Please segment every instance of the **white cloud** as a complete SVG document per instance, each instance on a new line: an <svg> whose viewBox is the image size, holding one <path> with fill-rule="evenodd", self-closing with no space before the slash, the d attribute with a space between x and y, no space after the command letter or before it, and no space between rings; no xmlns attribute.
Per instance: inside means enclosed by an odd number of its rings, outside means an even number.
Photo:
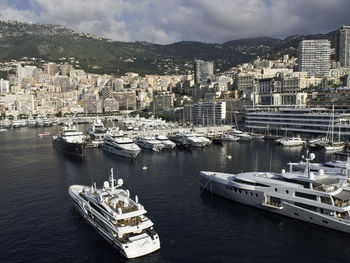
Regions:
<svg viewBox="0 0 350 263"><path fill-rule="evenodd" d="M261 36L283 37L294 34L324 33L336 29L344 24L350 24L348 13L350 9L350 1L346 0L259 0L176 0L169 1L159 0L62 0L58 1L46 0L26 0L30 2L32 8L28 10L19 10L14 6L0 2L0 20L10 20L30 21L44 23L61 24L80 31L91 33L96 35L124 41L146 41L158 43L167 43L184 40L193 40L207 42L221 42L239 38Z"/></svg>

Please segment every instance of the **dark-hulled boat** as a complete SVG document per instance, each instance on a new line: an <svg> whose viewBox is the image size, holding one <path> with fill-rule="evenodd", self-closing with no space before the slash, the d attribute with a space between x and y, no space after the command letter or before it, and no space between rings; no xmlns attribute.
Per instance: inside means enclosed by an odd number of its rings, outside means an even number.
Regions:
<svg viewBox="0 0 350 263"><path fill-rule="evenodd" d="M85 137L82 132L78 131L76 127L74 126L73 126L72 122L68 122L66 126L64 128L61 133L58 134L53 136L53 144L54 148L67 154L74 155L74 156L83 157L84 150L85 146Z"/></svg>

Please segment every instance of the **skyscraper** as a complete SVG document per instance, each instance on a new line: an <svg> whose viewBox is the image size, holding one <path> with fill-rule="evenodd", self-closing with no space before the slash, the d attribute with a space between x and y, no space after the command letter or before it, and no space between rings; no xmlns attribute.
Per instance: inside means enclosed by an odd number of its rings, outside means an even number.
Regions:
<svg viewBox="0 0 350 263"><path fill-rule="evenodd" d="M350 67L350 26L344 26L338 30L336 40L336 60L339 61L341 66L344 67Z"/></svg>
<svg viewBox="0 0 350 263"><path fill-rule="evenodd" d="M313 76L316 77L326 77L329 75L330 63L330 49L331 45L329 40L304 40L299 43L298 50L298 67L299 71L304 72L308 72L309 77Z"/></svg>
<svg viewBox="0 0 350 263"><path fill-rule="evenodd" d="M195 73L195 84L206 82L212 77L213 73L214 66L214 62L211 61L195 60L194 75Z"/></svg>

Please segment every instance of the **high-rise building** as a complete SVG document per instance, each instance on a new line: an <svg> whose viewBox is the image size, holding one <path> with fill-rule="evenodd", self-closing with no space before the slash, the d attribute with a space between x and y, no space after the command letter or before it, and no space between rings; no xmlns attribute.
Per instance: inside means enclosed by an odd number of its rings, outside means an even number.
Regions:
<svg viewBox="0 0 350 263"><path fill-rule="evenodd" d="M211 61L195 60L194 75L195 73L195 84L204 83L202 82L207 82L213 75L214 66L214 62Z"/></svg>
<svg viewBox="0 0 350 263"><path fill-rule="evenodd" d="M344 67L350 67L350 26L344 26L338 30L336 40L336 60L339 61L341 66Z"/></svg>
<svg viewBox="0 0 350 263"><path fill-rule="evenodd" d="M153 100L150 105L150 110L154 113L159 113L164 111L173 107L174 102L174 95L173 95L169 92L163 92L163 93L156 95L153 98Z"/></svg>
<svg viewBox="0 0 350 263"><path fill-rule="evenodd" d="M330 52L331 45L329 40L321 40L304 40L299 43L298 50L298 67L299 71L308 73L309 77L319 77L321 78L329 76L330 64Z"/></svg>
<svg viewBox="0 0 350 263"><path fill-rule="evenodd" d="M191 122L196 124L207 125L220 125L225 122L226 116L226 102L212 101L209 101L205 102L199 102L193 105L191 117Z"/></svg>

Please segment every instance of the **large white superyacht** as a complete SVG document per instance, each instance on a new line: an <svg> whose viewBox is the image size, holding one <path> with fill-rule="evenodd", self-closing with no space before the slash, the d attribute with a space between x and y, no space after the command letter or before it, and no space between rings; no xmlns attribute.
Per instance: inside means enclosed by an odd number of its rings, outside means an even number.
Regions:
<svg viewBox="0 0 350 263"><path fill-rule="evenodd" d="M249 172L234 174L200 171L200 187L226 198L240 203L308 222L345 232L350 233L350 220L349 216L350 204L350 191L348 185L349 178L345 176L327 175L322 169L316 174L307 169L307 173L289 172L274 173L266 172ZM311 153L307 162L315 158Z"/></svg>
<svg viewBox="0 0 350 263"><path fill-rule="evenodd" d="M139 154L141 150L139 146L135 144L131 138L124 136L123 132L121 131L116 127L112 127L107 131L106 135L103 140L104 142L102 148L107 151L118 155L131 158L135 158Z"/></svg>
<svg viewBox="0 0 350 263"><path fill-rule="evenodd" d="M187 141L190 145L190 146L197 147L203 147L207 146L211 144L211 141L203 136L199 134L195 133L185 133L184 135Z"/></svg>
<svg viewBox="0 0 350 263"><path fill-rule="evenodd" d="M158 234L153 230L153 222L145 216L147 212L143 206L139 203L137 195L134 200L131 199L129 190L125 190L118 188L123 185L123 180L118 178L116 186L112 168L109 181L105 181L102 189L97 189L95 183L92 187L81 185L73 185L69 187L69 194L73 199L81 215L96 229L98 233L118 250L127 258L134 258L146 255L160 249L160 242Z"/></svg>
<svg viewBox="0 0 350 263"><path fill-rule="evenodd" d="M164 135L160 134L156 134L155 137L155 138L163 144L165 149L169 149L171 150L175 148L176 144L174 142L170 141L168 137Z"/></svg>
<svg viewBox="0 0 350 263"><path fill-rule="evenodd" d="M154 137L150 136L137 136L135 139L135 143L142 148L147 149L149 149L157 152L163 150L165 146L164 145L163 143L155 139Z"/></svg>

